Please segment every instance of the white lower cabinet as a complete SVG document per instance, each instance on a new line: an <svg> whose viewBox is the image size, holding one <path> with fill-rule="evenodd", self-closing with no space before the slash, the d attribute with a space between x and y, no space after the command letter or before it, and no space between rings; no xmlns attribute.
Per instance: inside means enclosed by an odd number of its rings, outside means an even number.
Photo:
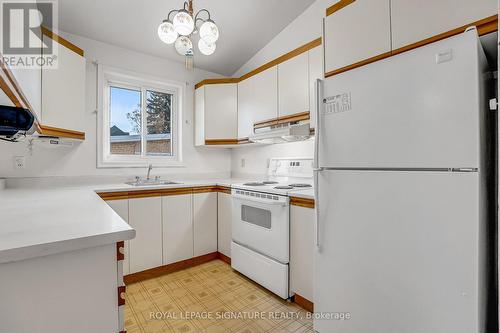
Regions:
<svg viewBox="0 0 500 333"><path fill-rule="evenodd" d="M291 205L290 208L290 221L291 227L290 238L290 288L291 294L297 294L305 298L310 301L313 301L313 261L315 244L314 243L314 209Z"/></svg>
<svg viewBox="0 0 500 333"><path fill-rule="evenodd" d="M218 235L218 252L219 252L231 258L231 247L232 233L231 228L232 212L231 214L232 206L232 199L231 194L223 193L218 193L218 221L217 225Z"/></svg>
<svg viewBox="0 0 500 333"><path fill-rule="evenodd" d="M193 230L192 207L192 194L185 194L187 195L162 196L162 212L163 234L163 265L165 265L188 259L193 257Z"/></svg>
<svg viewBox="0 0 500 333"><path fill-rule="evenodd" d="M217 192L210 192L208 193L198 193L193 195L193 213L194 235L194 257L199 256L217 251Z"/></svg>
<svg viewBox="0 0 500 333"><path fill-rule="evenodd" d="M118 200L107 201L107 204L125 221L129 224L129 208L128 199L124 199ZM123 265L123 275L127 275L130 273L129 256L129 241L124 241L124 249L125 251Z"/></svg>
<svg viewBox="0 0 500 333"><path fill-rule="evenodd" d="M141 198L129 199L129 223L136 231L136 237L130 241L129 247L130 259L130 273L134 273L152 268L162 266L162 197L157 197Z"/></svg>

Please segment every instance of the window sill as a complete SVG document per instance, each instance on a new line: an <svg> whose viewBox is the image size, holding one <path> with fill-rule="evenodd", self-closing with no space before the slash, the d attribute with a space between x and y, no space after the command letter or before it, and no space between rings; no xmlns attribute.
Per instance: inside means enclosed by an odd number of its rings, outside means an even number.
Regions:
<svg viewBox="0 0 500 333"><path fill-rule="evenodd" d="M156 168L185 168L185 163L178 161L174 161L162 162L151 160L146 160L148 161L132 162L116 161L112 161L98 162L97 168L147 168L151 164Z"/></svg>

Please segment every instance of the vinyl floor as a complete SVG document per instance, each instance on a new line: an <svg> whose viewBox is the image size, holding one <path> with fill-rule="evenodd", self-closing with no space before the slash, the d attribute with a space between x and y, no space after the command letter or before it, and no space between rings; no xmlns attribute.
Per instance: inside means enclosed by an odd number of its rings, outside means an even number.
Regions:
<svg viewBox="0 0 500 333"><path fill-rule="evenodd" d="M127 333L145 333L176 332L180 333L205 332L236 332L249 333L272 332L295 332L300 333L313 332L313 325L308 312L292 303L286 302L252 281L231 269L230 265L219 260L215 260L201 265L138 283L127 285L125 315L125 324Z"/></svg>

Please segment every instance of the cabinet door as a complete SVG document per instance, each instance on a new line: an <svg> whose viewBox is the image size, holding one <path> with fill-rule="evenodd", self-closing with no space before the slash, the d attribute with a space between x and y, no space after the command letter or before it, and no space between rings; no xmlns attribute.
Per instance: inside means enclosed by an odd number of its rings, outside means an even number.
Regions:
<svg viewBox="0 0 500 333"><path fill-rule="evenodd" d="M313 301L313 260L315 248L314 239L314 209L291 205L290 208L291 237L290 242L290 288L292 293L300 295L310 301Z"/></svg>
<svg viewBox="0 0 500 333"><path fill-rule="evenodd" d="M201 146L205 145L205 85L195 90L195 102L194 100L195 106L195 146Z"/></svg>
<svg viewBox="0 0 500 333"><path fill-rule="evenodd" d="M185 195L167 196L162 197L163 242L163 263L164 265L188 259L193 257L193 233L192 210L192 194Z"/></svg>
<svg viewBox="0 0 500 333"><path fill-rule="evenodd" d="M390 12L390 0L357 0L338 10L325 18L324 34L325 44L325 67L326 73L332 72L348 66L391 51Z"/></svg>
<svg viewBox="0 0 500 333"><path fill-rule="evenodd" d="M123 200L117 200L107 201L107 204L124 220L129 224L129 210L128 199ZM129 241L124 241L124 248L125 252L123 264L123 275L126 275L130 273L129 258Z"/></svg>
<svg viewBox="0 0 500 333"><path fill-rule="evenodd" d="M217 251L217 193L213 192L209 193L201 193L193 195L194 227L194 257L199 256Z"/></svg>
<svg viewBox="0 0 500 333"><path fill-rule="evenodd" d="M278 65L278 79L279 101L279 111L278 116L280 117L309 111L309 55L307 51L298 56L292 58Z"/></svg>
<svg viewBox="0 0 500 333"><path fill-rule="evenodd" d="M133 273L160 266L162 265L162 198L160 197L129 199L129 223L136 231L136 237L130 241L129 247L130 261L130 273Z"/></svg>
<svg viewBox="0 0 500 333"><path fill-rule="evenodd" d="M253 125L257 122L278 117L278 98L277 67L275 66L238 83L238 138L246 138L253 133Z"/></svg>
<svg viewBox="0 0 500 333"><path fill-rule="evenodd" d="M497 0L422 0L418 1L410 0L392 0L391 7L392 35L393 49L397 49L445 32L461 27L490 16L497 14L498 10L498 5Z"/></svg>
<svg viewBox="0 0 500 333"><path fill-rule="evenodd" d="M309 51L309 98L310 120L310 127L315 129L316 109L316 83L317 79L324 79L323 64L323 50L321 46L319 46Z"/></svg>
<svg viewBox="0 0 500 333"><path fill-rule="evenodd" d="M64 46L59 44L53 46L57 47L57 54L58 64L57 69L53 69L47 68L42 70L42 113L41 124L49 126L80 131L84 131L85 95L85 79L86 63L85 58ZM49 37L44 36L44 42Z"/></svg>
<svg viewBox="0 0 500 333"><path fill-rule="evenodd" d="M232 200L230 194L222 193L218 193L218 252L219 252L231 258L231 246L232 234L231 230L232 212Z"/></svg>
<svg viewBox="0 0 500 333"><path fill-rule="evenodd" d="M237 116L238 105L237 100L237 84L216 84L212 85L206 85L205 90L205 139L236 139L238 123Z"/></svg>
<svg viewBox="0 0 500 333"><path fill-rule="evenodd" d="M21 90L24 97L32 108L31 113L32 111L39 121L41 116L42 100L42 71L40 68L36 69L18 68L20 69L12 68L11 71Z"/></svg>

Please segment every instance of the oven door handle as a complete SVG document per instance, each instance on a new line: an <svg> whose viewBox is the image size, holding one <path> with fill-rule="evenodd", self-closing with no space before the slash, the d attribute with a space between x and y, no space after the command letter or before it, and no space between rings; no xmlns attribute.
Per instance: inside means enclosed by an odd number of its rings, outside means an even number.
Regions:
<svg viewBox="0 0 500 333"><path fill-rule="evenodd" d="M238 199L242 201L255 202L267 205L272 205L287 206L289 203L289 197L288 199L287 197L285 201L275 201L269 200L246 196L241 196L237 194L233 194L232 197L236 199Z"/></svg>

